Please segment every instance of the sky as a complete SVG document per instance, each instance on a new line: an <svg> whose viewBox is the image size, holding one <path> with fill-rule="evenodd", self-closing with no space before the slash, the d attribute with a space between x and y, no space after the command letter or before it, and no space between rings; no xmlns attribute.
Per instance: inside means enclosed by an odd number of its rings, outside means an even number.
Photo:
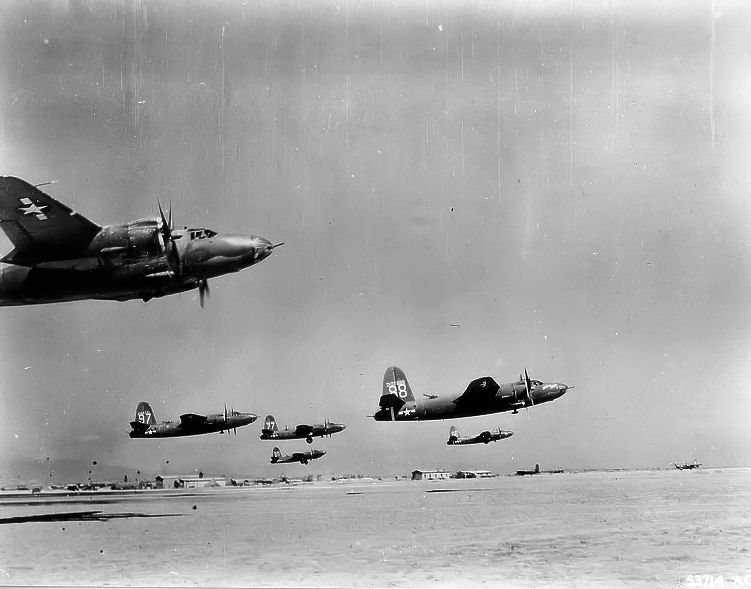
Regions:
<svg viewBox="0 0 751 589"><path fill-rule="evenodd" d="M202 311L195 291L150 301L90 301L0 309L0 466L7 481L20 460L81 461L168 474L202 472L265 476L316 473L406 474L415 468L484 468L502 473L521 468L658 468L695 458L709 466L749 465L751 400L750 261L751 165L751 5L720 0L635 3L619 1L475 2L367 2L11 1L0 4L0 172L35 183L56 180L44 190L100 225L157 215L156 202L171 203L176 224L263 236L286 244L260 265L211 281L211 299ZM427 423L377 423L367 417L377 409L384 369L400 365L416 394L460 394L471 379L486 375L511 383L526 367L532 378L576 386L560 400L524 412ZM140 400L150 401L158 419L231 408L257 413L260 421L231 435L162 440L129 440L129 423ZM268 465L273 443L258 440L263 417L270 412L282 426L329 420L348 424L346 432L313 444L328 453L312 467ZM516 432L509 440L481 447L446 447L450 425L467 434L498 426ZM309 449L290 441L284 450Z"/></svg>

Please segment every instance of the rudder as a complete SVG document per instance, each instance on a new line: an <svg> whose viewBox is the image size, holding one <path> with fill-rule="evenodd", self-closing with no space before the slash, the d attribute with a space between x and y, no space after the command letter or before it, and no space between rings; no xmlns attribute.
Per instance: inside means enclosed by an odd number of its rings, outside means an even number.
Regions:
<svg viewBox="0 0 751 589"><path fill-rule="evenodd" d="M274 417L273 415L267 415L264 421L264 425L262 431L269 434L279 430Z"/></svg>
<svg viewBox="0 0 751 589"><path fill-rule="evenodd" d="M382 396L394 395L400 400L404 402L414 402L415 400L409 384L405 374L400 368L393 366L386 369L384 376L383 383Z"/></svg>
<svg viewBox="0 0 751 589"><path fill-rule="evenodd" d="M136 411L136 416L135 421L141 423L145 425L156 425L157 421L149 403L143 401L138 404Z"/></svg>
<svg viewBox="0 0 751 589"><path fill-rule="evenodd" d="M449 437L447 444L451 445L452 444L456 443L460 436L459 432L455 426L451 426L450 428Z"/></svg>

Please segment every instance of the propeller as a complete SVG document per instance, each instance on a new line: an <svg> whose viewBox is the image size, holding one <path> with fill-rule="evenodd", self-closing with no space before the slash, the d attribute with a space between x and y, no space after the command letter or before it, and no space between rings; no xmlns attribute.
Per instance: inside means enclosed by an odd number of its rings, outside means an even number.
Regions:
<svg viewBox="0 0 751 589"><path fill-rule="evenodd" d="M174 242L177 238L172 235L172 221L171 204L168 210L168 218L166 218L163 210L158 200L158 205L161 221L161 232L164 250L166 255L167 264L171 273L180 275L181 271L181 263L178 250Z"/></svg>
<svg viewBox="0 0 751 589"><path fill-rule="evenodd" d="M534 400L531 394L531 382L526 368L525 367L523 379L520 374L520 379L524 381L525 386L526 398L529 405L534 405Z"/></svg>
<svg viewBox="0 0 751 589"><path fill-rule="evenodd" d="M210 297L210 290L208 282L205 278L198 281L199 297L200 304L201 308L205 308L205 299Z"/></svg>

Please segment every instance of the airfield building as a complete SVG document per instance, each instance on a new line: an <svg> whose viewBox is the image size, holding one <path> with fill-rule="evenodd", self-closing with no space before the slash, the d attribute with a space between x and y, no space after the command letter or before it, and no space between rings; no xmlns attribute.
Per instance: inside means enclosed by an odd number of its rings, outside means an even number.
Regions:
<svg viewBox="0 0 751 589"><path fill-rule="evenodd" d="M225 477L207 477L196 475L156 475L156 479L155 487L164 489L179 488L193 489L213 487L224 487L227 483Z"/></svg>
<svg viewBox="0 0 751 589"><path fill-rule="evenodd" d="M492 478L496 476L495 474L490 471L486 470L461 470L456 473L455 478Z"/></svg>
<svg viewBox="0 0 751 589"><path fill-rule="evenodd" d="M444 470L416 470L412 472L412 480L445 480L450 478L449 472Z"/></svg>

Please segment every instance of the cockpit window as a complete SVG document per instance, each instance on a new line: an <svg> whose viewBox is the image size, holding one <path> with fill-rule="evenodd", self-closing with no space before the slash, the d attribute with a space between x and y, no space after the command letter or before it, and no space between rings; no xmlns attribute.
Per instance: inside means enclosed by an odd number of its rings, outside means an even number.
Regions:
<svg viewBox="0 0 751 589"><path fill-rule="evenodd" d="M199 239L203 239L212 238L218 234L214 231L206 229L191 229L190 232L190 240Z"/></svg>

